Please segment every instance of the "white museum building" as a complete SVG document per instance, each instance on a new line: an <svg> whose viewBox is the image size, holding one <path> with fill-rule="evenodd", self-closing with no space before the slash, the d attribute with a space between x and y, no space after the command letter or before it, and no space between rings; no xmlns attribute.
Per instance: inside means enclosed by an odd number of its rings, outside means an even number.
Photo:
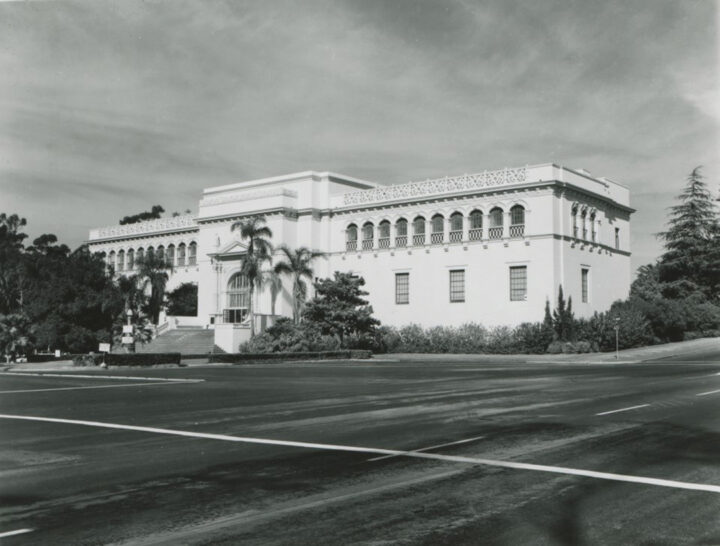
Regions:
<svg viewBox="0 0 720 546"><path fill-rule="evenodd" d="M167 290L189 281L198 284L198 317L163 317L159 331L182 327L213 329L216 345L232 353L249 335L247 282L239 273L246 246L231 224L251 216L263 216L273 233L272 245L303 246L326 253L312 264L317 278L331 277L335 270L362 276L376 317L384 324L459 325L470 321L490 326L542 320L546 300L554 301L561 285L578 317L608 309L613 301L627 297L631 281L629 189L611 179L551 163L387 186L334 173L309 171L204 189L197 214L94 229L89 232L89 250L103 253L118 276L134 272L138 258L148 253L162 254L173 266ZM256 293L254 307L260 329L278 315L292 316L291 280L287 278L278 294L267 285Z"/></svg>

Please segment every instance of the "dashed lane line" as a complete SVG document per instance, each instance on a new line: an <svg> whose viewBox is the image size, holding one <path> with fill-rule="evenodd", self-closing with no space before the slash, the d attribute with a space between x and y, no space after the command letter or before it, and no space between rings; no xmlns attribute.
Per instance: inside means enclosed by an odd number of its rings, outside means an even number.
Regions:
<svg viewBox="0 0 720 546"><path fill-rule="evenodd" d="M638 409L650 406L650 404L641 404L643 405L639 405L608 411L594 414L597 416L602 416L620 412L630 411L631 410Z"/></svg>
<svg viewBox="0 0 720 546"><path fill-rule="evenodd" d="M160 382L193 383L206 381L202 379L160 378L153 377L131 376L101 375L91 374L62 374L54 373L32 372L0 372L0 375L7 376L20 376L43 377L66 378L100 379L117 380L155 381Z"/></svg>
<svg viewBox="0 0 720 546"><path fill-rule="evenodd" d="M2 538L23 534L28 533L33 531L33 529L26 528L24 529L20 529L6 532L0 533L0 538Z"/></svg>
<svg viewBox="0 0 720 546"><path fill-rule="evenodd" d="M475 441L484 438L484 436L479 436L477 437L469 438L447 443L430 446L414 450L411 451L415 452L423 452L441 448L446 447L463 444ZM378 457L368 459L368 462L372 462L386 459L396 457L399 455L385 455Z"/></svg>
<svg viewBox="0 0 720 546"><path fill-rule="evenodd" d="M323 450L401 456L446 462L453 462L513 469L535 471L564 475L571 475L620 482L635 483L672 488L716 493L720 494L720 485L686 482L646 477L536 464L469 457L355 446L315 443L234 436L150 427L134 426L103 422L63 419L20 415L0 414L0 418L6 419L58 423L161 434L177 436L254 444L282 446Z"/></svg>

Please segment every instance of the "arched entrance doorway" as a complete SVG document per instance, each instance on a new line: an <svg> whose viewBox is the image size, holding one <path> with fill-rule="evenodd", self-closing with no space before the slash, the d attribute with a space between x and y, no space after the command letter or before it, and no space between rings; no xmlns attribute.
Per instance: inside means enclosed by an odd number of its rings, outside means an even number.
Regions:
<svg viewBox="0 0 720 546"><path fill-rule="evenodd" d="M223 312L223 321L226 323L240 323L245 321L249 312L250 296L249 284L246 276L240 273L235 273L228 281L226 292L226 306Z"/></svg>

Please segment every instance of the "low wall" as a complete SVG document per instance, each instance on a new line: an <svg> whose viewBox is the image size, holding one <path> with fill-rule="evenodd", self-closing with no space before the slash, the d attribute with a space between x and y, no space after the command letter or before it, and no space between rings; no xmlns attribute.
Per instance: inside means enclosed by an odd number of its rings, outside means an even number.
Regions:
<svg viewBox="0 0 720 546"><path fill-rule="evenodd" d="M249 340L251 335L249 325L239 324L230 324L223 323L215 325L214 332L214 344L227 353L234 353L238 351L241 344Z"/></svg>

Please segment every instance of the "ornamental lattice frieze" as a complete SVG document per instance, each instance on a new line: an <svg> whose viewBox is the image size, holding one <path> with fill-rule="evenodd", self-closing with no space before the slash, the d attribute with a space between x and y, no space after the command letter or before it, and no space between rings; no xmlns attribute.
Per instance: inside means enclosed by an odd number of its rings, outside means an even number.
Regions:
<svg viewBox="0 0 720 546"><path fill-rule="evenodd" d="M349 206L430 196L460 192L485 188L522 183L527 182L527 171L525 167L488 171L476 174L447 177L363 190L344 194L343 199L343 205Z"/></svg>
<svg viewBox="0 0 720 546"><path fill-rule="evenodd" d="M101 239L126 236L169 231L178 229L193 228L197 227L195 216L189 215L178 216L147 221L132 224L111 226L94 229L90 231L90 240L94 240Z"/></svg>

